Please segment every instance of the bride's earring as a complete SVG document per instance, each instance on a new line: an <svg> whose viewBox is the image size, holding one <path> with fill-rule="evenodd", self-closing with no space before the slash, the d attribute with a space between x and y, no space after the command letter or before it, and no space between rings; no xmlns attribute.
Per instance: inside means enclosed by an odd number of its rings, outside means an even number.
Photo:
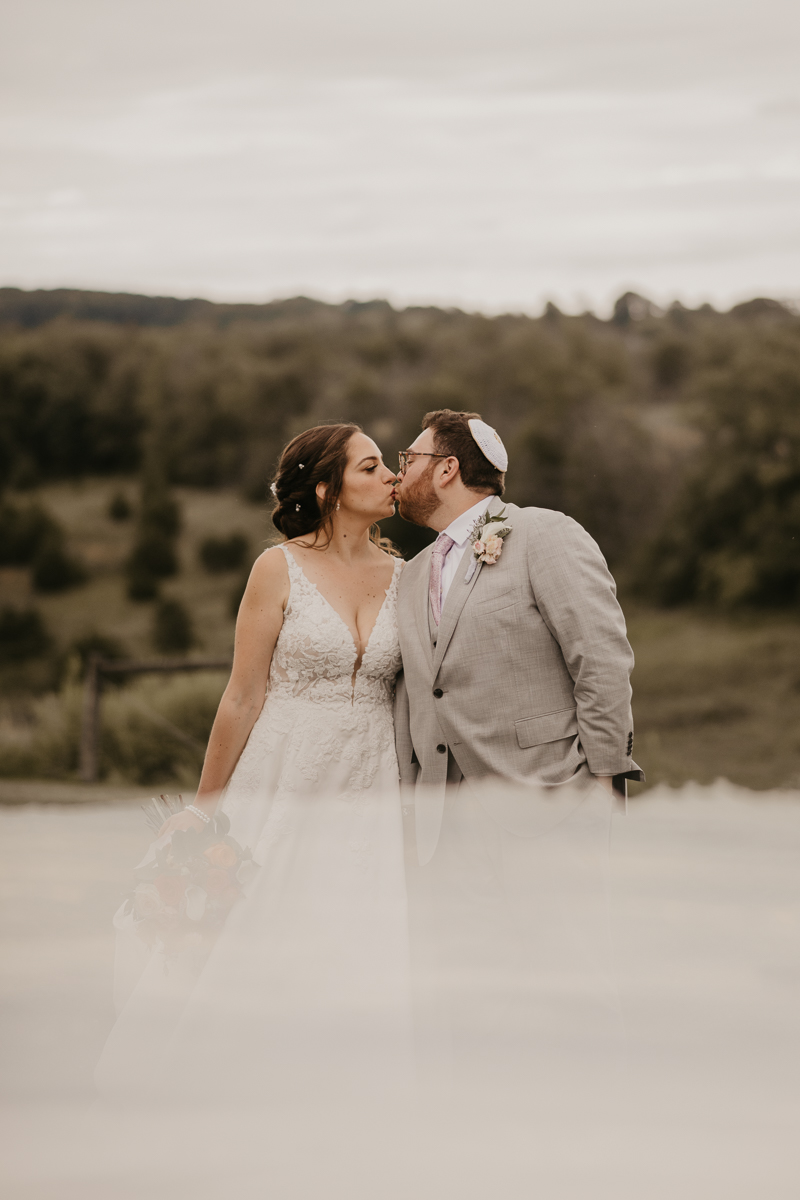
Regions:
<svg viewBox="0 0 800 1200"><path fill-rule="evenodd" d="M337 501L336 507L336 511L339 511L340 507L340 503Z"/></svg>

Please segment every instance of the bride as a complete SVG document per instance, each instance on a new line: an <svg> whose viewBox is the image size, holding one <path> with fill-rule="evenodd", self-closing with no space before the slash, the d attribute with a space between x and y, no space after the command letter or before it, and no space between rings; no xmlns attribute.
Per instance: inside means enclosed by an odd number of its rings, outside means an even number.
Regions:
<svg viewBox="0 0 800 1200"><path fill-rule="evenodd" d="M191 1091L300 1095L382 1080L394 1090L408 1068L407 928L399 786L392 713L394 683L400 664L396 617L397 586L403 562L382 548L372 528L395 511L395 474L384 465L379 449L355 424L311 428L288 443L272 487L277 503L272 519L287 541L263 553L253 567L237 620L233 671L217 711L194 804L164 823L157 845L189 827L201 830L220 808L230 820L232 838L251 849L258 868L244 898L235 906L198 979L153 953L124 1003L97 1070L98 1085L107 1093L151 1086L155 1078Z"/></svg>

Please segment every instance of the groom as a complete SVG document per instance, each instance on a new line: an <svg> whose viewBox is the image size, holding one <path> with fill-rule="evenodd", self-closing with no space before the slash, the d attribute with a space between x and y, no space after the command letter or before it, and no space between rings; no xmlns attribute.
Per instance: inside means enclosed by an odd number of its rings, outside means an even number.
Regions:
<svg viewBox="0 0 800 1200"><path fill-rule="evenodd" d="M443 410L426 414L421 435L402 456L397 488L400 517L438 532L438 539L409 563L400 578L398 612L403 668L396 695L396 738L402 785L415 789L416 848L420 866L432 861L439 840L446 799L459 784L491 778L548 788L597 782L624 795L624 780L644 778L631 756L633 743L630 676L634 661L613 581L598 546L580 525L560 512L502 503L508 456L498 434L476 414Z"/></svg>

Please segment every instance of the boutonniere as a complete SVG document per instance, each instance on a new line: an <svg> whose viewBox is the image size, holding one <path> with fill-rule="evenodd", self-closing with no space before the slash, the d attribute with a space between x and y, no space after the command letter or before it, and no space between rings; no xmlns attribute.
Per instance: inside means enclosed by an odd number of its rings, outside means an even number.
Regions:
<svg viewBox="0 0 800 1200"><path fill-rule="evenodd" d="M501 555L505 538L513 531L505 516L505 509L494 515L484 514L474 524L469 535L472 554L465 578L465 582L470 582L480 563L495 564Z"/></svg>

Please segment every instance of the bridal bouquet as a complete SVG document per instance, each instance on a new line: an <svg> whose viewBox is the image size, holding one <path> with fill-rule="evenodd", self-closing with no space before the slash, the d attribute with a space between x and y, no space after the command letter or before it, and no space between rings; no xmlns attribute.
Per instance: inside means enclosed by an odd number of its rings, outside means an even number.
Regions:
<svg viewBox="0 0 800 1200"><path fill-rule="evenodd" d="M135 931L150 947L162 946L168 960L186 949L199 951L210 948L232 907L243 893L243 887L257 869L250 850L242 848L229 834L230 820L221 812L199 830L191 829L173 832L168 843L156 849L152 857L134 871L135 887L126 904L126 910L132 914ZM164 820L183 807L182 799L163 796L153 800L145 811L149 826L157 832Z"/></svg>

